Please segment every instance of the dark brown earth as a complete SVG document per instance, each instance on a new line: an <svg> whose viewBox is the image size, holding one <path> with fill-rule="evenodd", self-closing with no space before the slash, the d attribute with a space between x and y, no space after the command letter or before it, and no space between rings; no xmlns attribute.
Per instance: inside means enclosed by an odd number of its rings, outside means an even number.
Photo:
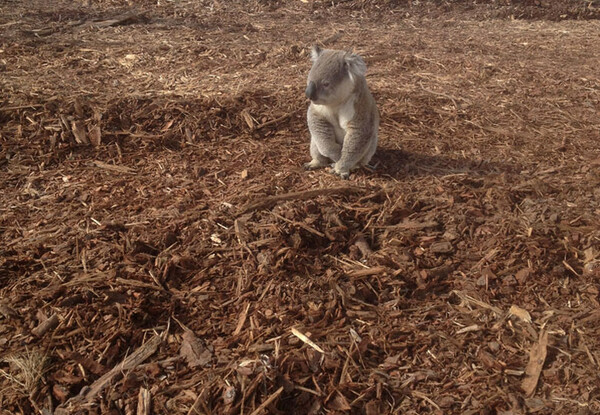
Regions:
<svg viewBox="0 0 600 415"><path fill-rule="evenodd" d="M600 414L600 59L600 4L596 1L308 1L10 1L0 0L0 414L504 414ZM382 114L376 171L358 171L344 182L326 170L307 172L300 166L309 159L303 88L310 63L306 52L312 43L358 51L369 65L367 79Z"/></svg>

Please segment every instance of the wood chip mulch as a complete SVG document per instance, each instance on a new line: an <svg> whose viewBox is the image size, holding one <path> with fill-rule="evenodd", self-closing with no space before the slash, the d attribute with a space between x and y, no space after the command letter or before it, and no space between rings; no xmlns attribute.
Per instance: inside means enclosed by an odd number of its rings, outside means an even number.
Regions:
<svg viewBox="0 0 600 415"><path fill-rule="evenodd" d="M466 1L121 1L29 1L0 1L0 414L464 414L600 414L600 27L597 1ZM304 89L309 63L308 49L315 41L326 47L354 49L366 58L369 84L382 113L375 171L359 170L344 182L326 170L307 172L300 166L309 159Z"/></svg>

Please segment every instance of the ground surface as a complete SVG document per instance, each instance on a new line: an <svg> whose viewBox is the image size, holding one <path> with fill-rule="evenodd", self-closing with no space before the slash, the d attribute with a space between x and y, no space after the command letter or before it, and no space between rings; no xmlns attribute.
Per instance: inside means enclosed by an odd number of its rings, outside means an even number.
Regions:
<svg viewBox="0 0 600 415"><path fill-rule="evenodd" d="M526 414L600 414L600 266L600 104L598 3L581 1L445 2L277 2L179 1L23 2L0 0L0 413L5 414L60 413L145 413L144 403L156 414ZM352 48L366 57L369 83L382 114L376 171L360 171L344 182L325 170L306 173L300 166L309 159L303 90L309 65L306 49L315 41L332 48Z"/></svg>

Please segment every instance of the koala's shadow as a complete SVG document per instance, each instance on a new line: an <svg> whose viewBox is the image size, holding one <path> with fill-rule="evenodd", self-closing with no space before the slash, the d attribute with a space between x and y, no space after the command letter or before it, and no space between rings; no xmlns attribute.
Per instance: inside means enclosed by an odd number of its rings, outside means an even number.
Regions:
<svg viewBox="0 0 600 415"><path fill-rule="evenodd" d="M379 147L370 164L376 165L375 174L383 177L390 176L397 179L418 176L446 176L456 174L463 174L477 176L484 176L493 174L508 173L514 173L521 170L518 166L507 163L502 163L484 160L477 160L462 158L454 158L443 155L432 155L414 152L410 152L398 149L383 148Z"/></svg>

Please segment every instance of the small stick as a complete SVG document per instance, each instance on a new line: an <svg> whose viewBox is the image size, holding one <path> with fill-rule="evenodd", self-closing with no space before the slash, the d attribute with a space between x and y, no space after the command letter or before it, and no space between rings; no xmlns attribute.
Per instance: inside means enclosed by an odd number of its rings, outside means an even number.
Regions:
<svg viewBox="0 0 600 415"><path fill-rule="evenodd" d="M92 162L95 166L111 171L122 173L134 174L137 172L136 171L130 168L125 166L115 165L108 164L101 161L96 160Z"/></svg>
<svg viewBox="0 0 600 415"><path fill-rule="evenodd" d="M386 268L382 266L376 266L378 267L374 267L365 269L360 269L353 271L351 271L347 273L348 277L355 278L356 278L373 275L377 275L382 273L386 271Z"/></svg>
<svg viewBox="0 0 600 415"><path fill-rule="evenodd" d="M438 223L434 221L422 222L407 221L393 225L383 226L379 228L388 229L402 229L409 230L413 229L416 230L418 229L433 228L438 226Z"/></svg>
<svg viewBox="0 0 600 415"><path fill-rule="evenodd" d="M162 340L159 335L156 335L127 357L123 361L93 383L89 391L84 395L88 399L93 398L103 390L111 381L114 377L128 370L135 368L153 354L155 353Z"/></svg>
<svg viewBox="0 0 600 415"><path fill-rule="evenodd" d="M259 125L252 128L251 127L251 131L255 131L271 125L276 124L284 120L294 114L295 110L294 112L288 113L275 119L265 122Z"/></svg>
<svg viewBox="0 0 600 415"><path fill-rule="evenodd" d="M59 322L58 315L54 313L53 315L41 323L36 327L32 330L32 334L38 337L43 336L47 332L54 329L58 326Z"/></svg>
<svg viewBox="0 0 600 415"><path fill-rule="evenodd" d="M241 331L246 320L250 306L250 302L249 304L248 302L245 308L239 318L237 327L236 328L232 334L234 336L238 335Z"/></svg>
<svg viewBox="0 0 600 415"><path fill-rule="evenodd" d="M267 399L257 408L249 415L257 415L265 408L275 400L282 392L284 388L282 385L276 392L275 392Z"/></svg>
<svg viewBox="0 0 600 415"><path fill-rule="evenodd" d="M439 411L441 411L441 408L432 400L423 393L415 390L416 391L412 391L412 395L419 398L424 400L433 406Z"/></svg>
<svg viewBox="0 0 600 415"><path fill-rule="evenodd" d="M311 233L321 237L324 238L325 234L322 233L301 222L293 221L273 212L271 213L276 217L289 223L300 227L306 230Z"/></svg>
<svg viewBox="0 0 600 415"><path fill-rule="evenodd" d="M143 362L154 353L162 342L161 335L156 335L128 356L124 360L98 379L84 392L77 396L70 399L58 407L55 412L56 415L64 415L72 413L73 407L84 404L93 399L99 394L116 378L123 375L123 373L136 367Z"/></svg>
<svg viewBox="0 0 600 415"><path fill-rule="evenodd" d="M258 210L271 208L281 201L296 200L305 200L314 198L323 195L338 195L358 193L364 189L352 186L342 186L344 187L330 188L326 188L295 192L278 195L263 197L255 201L248 204L240 210L239 215Z"/></svg>
<svg viewBox="0 0 600 415"><path fill-rule="evenodd" d="M452 293L456 294L462 301L473 304L479 307L491 310L493 312L499 317L503 314L502 310L497 307L493 306L489 304L479 300L458 290L453 290Z"/></svg>
<svg viewBox="0 0 600 415"><path fill-rule="evenodd" d="M17 106L9 107L0 107L0 111L7 111L23 109L29 108L33 109L38 108L44 106L41 104L30 104L26 105Z"/></svg>
<svg viewBox="0 0 600 415"><path fill-rule="evenodd" d="M300 340L308 345L317 351L325 355L325 351L322 349L305 335L296 329L296 328L292 327L291 330L293 335L294 335L300 339Z"/></svg>
<svg viewBox="0 0 600 415"><path fill-rule="evenodd" d="M205 386L202 390L198 395L195 401L186 415L206 415L210 413L210 412L206 406L205 401L207 397L206 396L210 389L212 385L208 384L210 385Z"/></svg>

